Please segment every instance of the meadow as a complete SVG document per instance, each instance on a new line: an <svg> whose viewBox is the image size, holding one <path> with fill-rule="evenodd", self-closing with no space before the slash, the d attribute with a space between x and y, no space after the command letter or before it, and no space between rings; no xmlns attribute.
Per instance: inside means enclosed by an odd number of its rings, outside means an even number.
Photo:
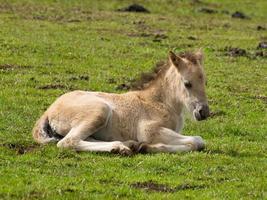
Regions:
<svg viewBox="0 0 267 200"><path fill-rule="evenodd" d="M117 11L133 3L129 0L39 0L0 0L0 199L179 199L267 199L267 73L267 0L220 0L141 0L133 1L147 8L150 13ZM169 154L139 154L129 157L112 154L83 152L79 153L69 150L59 150L54 143L42 147L33 141L31 131L36 120L59 95L76 89L120 93L126 92L130 88L131 82L137 78L141 72L149 71L158 61L166 59L170 49L176 52L192 51L201 47L205 54L205 69L208 81L207 86L207 93L212 114L207 121L195 122L188 116L183 131L184 135L200 135L206 140L206 149L200 152ZM231 16L237 11L244 15Z"/></svg>

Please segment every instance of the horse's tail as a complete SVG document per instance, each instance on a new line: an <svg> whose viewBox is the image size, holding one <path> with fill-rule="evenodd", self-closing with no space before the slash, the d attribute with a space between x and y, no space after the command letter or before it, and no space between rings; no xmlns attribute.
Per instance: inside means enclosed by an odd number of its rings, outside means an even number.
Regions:
<svg viewBox="0 0 267 200"><path fill-rule="evenodd" d="M57 141L60 139L54 136L56 135L54 135L50 125L49 122L48 117L46 113L44 113L41 117L36 123L33 129L32 134L35 141L41 144L45 144L50 142Z"/></svg>

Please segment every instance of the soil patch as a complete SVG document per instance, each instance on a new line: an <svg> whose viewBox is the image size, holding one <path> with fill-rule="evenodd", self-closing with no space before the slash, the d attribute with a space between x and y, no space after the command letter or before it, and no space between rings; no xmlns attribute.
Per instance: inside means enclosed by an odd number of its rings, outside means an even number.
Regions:
<svg viewBox="0 0 267 200"><path fill-rule="evenodd" d="M236 12L232 14L232 18L246 19L250 19L250 17L249 17L243 13L238 11L236 11Z"/></svg>
<svg viewBox="0 0 267 200"><path fill-rule="evenodd" d="M114 89L119 90L129 90L131 87L132 86L128 83L124 83L120 84Z"/></svg>
<svg viewBox="0 0 267 200"><path fill-rule="evenodd" d="M257 48L260 49L267 49L267 42L265 41L259 43Z"/></svg>
<svg viewBox="0 0 267 200"><path fill-rule="evenodd" d="M188 38L187 36L187 39L192 40L197 40L197 38L193 36L189 36Z"/></svg>
<svg viewBox="0 0 267 200"><path fill-rule="evenodd" d="M133 37L152 37L152 41L156 41L159 42L164 39L166 39L169 37L166 34L166 32L161 30L157 30L153 32L147 32L139 33L139 30L138 33L131 33L127 34L128 36Z"/></svg>
<svg viewBox="0 0 267 200"><path fill-rule="evenodd" d="M267 104L267 96L259 95L255 95L257 96L253 96L252 98L261 100L265 103Z"/></svg>
<svg viewBox="0 0 267 200"><path fill-rule="evenodd" d="M267 51L256 51L255 56L258 57L267 58Z"/></svg>
<svg viewBox="0 0 267 200"><path fill-rule="evenodd" d="M117 82L114 78L110 78L107 80L107 83L112 84L118 83Z"/></svg>
<svg viewBox="0 0 267 200"><path fill-rule="evenodd" d="M135 188L142 189L149 191L164 192L175 192L175 189L172 188L164 184L159 184L154 182L150 180L151 181L143 182L139 182L131 184L131 186Z"/></svg>
<svg viewBox="0 0 267 200"><path fill-rule="evenodd" d="M225 54L232 57L245 56L247 56L248 55L245 49L243 49L235 47L227 47L223 50L226 52Z"/></svg>
<svg viewBox="0 0 267 200"><path fill-rule="evenodd" d="M65 85L61 84L49 84L47 85L39 86L36 88L45 90L52 89L63 89L72 90L74 89L70 86Z"/></svg>
<svg viewBox="0 0 267 200"><path fill-rule="evenodd" d="M221 13L223 14L227 14L227 15L231 13L227 10L222 10Z"/></svg>
<svg viewBox="0 0 267 200"><path fill-rule="evenodd" d="M3 144L1 145L15 151L17 154L21 155L26 153L31 152L38 148L40 146L36 144L26 145L13 143L9 143L7 144Z"/></svg>
<svg viewBox="0 0 267 200"><path fill-rule="evenodd" d="M192 0L191 3L194 4L203 4L203 2L199 0Z"/></svg>
<svg viewBox="0 0 267 200"><path fill-rule="evenodd" d="M212 111L214 112L210 112L210 116L208 117L213 118L218 116L222 116L226 114L224 111Z"/></svg>
<svg viewBox="0 0 267 200"><path fill-rule="evenodd" d="M162 192L171 193L183 190L191 190L202 189L206 187L202 185L198 185L182 184L175 187L174 188L164 184L160 184L152 181L151 179L150 181L144 182L139 182L131 184L132 187L139 189L143 189L147 191L156 192Z"/></svg>
<svg viewBox="0 0 267 200"><path fill-rule="evenodd" d="M127 7L119 9L116 11L125 12L133 12L146 13L150 13L150 11L141 5L137 4L134 4L130 5Z"/></svg>
<svg viewBox="0 0 267 200"><path fill-rule="evenodd" d="M204 185L194 185L186 184L182 184L180 185L175 187L176 192L177 191L182 190L194 190L206 188L205 187Z"/></svg>
<svg viewBox="0 0 267 200"><path fill-rule="evenodd" d="M78 76L73 76L69 78L70 81L83 80L88 81L89 80L89 76L85 75L80 75Z"/></svg>
<svg viewBox="0 0 267 200"><path fill-rule="evenodd" d="M0 67L0 71L12 71L18 69L27 69L32 68L32 66L24 65L9 64L1 64Z"/></svg>
<svg viewBox="0 0 267 200"><path fill-rule="evenodd" d="M191 0L190 4L194 6L196 5L197 6L201 5L204 6L209 6L218 7L218 4L214 3L211 3L205 2L201 0Z"/></svg>
<svg viewBox="0 0 267 200"><path fill-rule="evenodd" d="M218 12L219 11L209 8L203 8L199 9L199 12L210 14L213 14Z"/></svg>
<svg viewBox="0 0 267 200"><path fill-rule="evenodd" d="M258 25L257 28L258 31L265 30L266 30L266 28L262 26Z"/></svg>

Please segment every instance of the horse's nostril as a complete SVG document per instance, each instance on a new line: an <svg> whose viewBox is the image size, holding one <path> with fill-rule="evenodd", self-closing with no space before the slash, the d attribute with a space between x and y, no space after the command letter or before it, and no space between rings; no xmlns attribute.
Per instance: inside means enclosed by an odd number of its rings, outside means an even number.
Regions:
<svg viewBox="0 0 267 200"><path fill-rule="evenodd" d="M202 119L206 119L209 115L209 107L205 105L203 106L202 107L199 111L199 113Z"/></svg>
<svg viewBox="0 0 267 200"><path fill-rule="evenodd" d="M205 109L202 109L199 111L201 118L206 118L206 114L204 110Z"/></svg>

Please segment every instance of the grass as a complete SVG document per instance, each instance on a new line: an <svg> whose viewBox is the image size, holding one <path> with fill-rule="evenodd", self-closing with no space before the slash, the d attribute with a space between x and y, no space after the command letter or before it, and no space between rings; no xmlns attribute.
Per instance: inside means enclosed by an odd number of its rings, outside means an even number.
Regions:
<svg viewBox="0 0 267 200"><path fill-rule="evenodd" d="M10 1L0 0L0 173L0 199L223 199L267 199L267 174L266 170L267 156L266 134L267 130L266 104L267 94L267 73L266 50L262 50L265 56L256 56L258 42L267 40L267 30L257 30L257 26L266 26L267 22L266 18L267 2L263 0L254 1L244 0L233 1L229 0L217 1L213 0L193 1L162 1L158 0L136 1L150 10L151 14L115 12L116 9L129 5L131 1L114 1L50 0L36 1L32 0ZM207 146L205 151L183 154L171 154L137 155L133 157L122 157L117 155L90 153L79 153L57 149L54 144L43 146L36 145L31 138L31 130L36 120L42 113L59 95L74 89L97 90L120 93L125 91L116 89L118 85L124 84L137 77L140 72L146 71L158 61L166 58L168 50L182 51L195 49L202 47L205 53L205 68L208 79L207 93L214 116L203 122L186 121L184 133L190 135L200 135L206 140ZM246 50L247 56L232 57L227 55L226 47L238 47ZM233 19L230 14L235 11L242 11L252 19ZM208 14L197 11L202 7L218 10L213 14ZM226 9L229 14L221 13Z"/></svg>

